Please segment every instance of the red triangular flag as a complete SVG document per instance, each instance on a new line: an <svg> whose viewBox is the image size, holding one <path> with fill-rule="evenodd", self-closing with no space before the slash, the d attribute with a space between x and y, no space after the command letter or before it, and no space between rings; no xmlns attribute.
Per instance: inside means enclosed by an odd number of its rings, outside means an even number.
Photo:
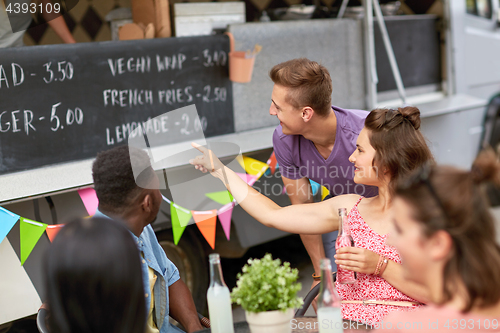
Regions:
<svg viewBox="0 0 500 333"><path fill-rule="evenodd" d="M56 225L48 225L46 231L47 234L50 241L53 242L54 239L58 233L64 225L65 224L60 224Z"/></svg>
<svg viewBox="0 0 500 333"><path fill-rule="evenodd" d="M197 226L204 237L212 248L213 250L215 247L216 223L217 210L212 210L208 211L192 211L192 216Z"/></svg>
<svg viewBox="0 0 500 333"><path fill-rule="evenodd" d="M267 162L267 164L270 166L271 172L273 175L276 169L277 162L274 151L273 152Z"/></svg>

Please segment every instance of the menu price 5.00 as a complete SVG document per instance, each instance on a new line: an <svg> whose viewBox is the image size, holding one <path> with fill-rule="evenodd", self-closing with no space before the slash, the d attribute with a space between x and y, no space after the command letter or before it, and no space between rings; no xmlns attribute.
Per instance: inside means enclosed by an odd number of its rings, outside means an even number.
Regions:
<svg viewBox="0 0 500 333"><path fill-rule="evenodd" d="M37 118L32 110L26 110L4 111L0 113L0 133L10 132L14 133L24 131L27 136L32 132L36 132L39 124L48 121L50 124L50 130L55 132L71 125L83 125L84 114L81 108L75 107L74 109L61 107L62 103L61 102L53 104L50 113L50 117L40 116Z"/></svg>

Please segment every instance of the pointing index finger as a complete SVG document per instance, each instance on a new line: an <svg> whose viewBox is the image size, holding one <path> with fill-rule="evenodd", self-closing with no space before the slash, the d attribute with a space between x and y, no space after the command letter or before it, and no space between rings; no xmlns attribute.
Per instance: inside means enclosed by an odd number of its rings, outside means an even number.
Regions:
<svg viewBox="0 0 500 333"><path fill-rule="evenodd" d="M200 145L195 142L193 142L191 143L192 147L193 147L198 150L202 153L205 153L206 152L206 148Z"/></svg>

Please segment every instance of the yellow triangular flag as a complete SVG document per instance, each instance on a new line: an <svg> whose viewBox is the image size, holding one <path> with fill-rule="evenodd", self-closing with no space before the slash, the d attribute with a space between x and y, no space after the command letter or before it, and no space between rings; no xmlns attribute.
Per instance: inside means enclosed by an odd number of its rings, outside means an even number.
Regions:
<svg viewBox="0 0 500 333"><path fill-rule="evenodd" d="M324 186L322 186L321 189L321 195L323 201L327 195L328 196L330 193L330 191Z"/></svg>
<svg viewBox="0 0 500 333"><path fill-rule="evenodd" d="M260 178L269 167L269 165L268 164L249 157L244 156L243 158L244 164L244 168L245 170L248 174L256 176L258 178Z"/></svg>
<svg viewBox="0 0 500 333"><path fill-rule="evenodd" d="M47 224L42 223L31 220L21 217L20 220L20 247L21 265L23 265L31 253L38 241L45 231L47 227Z"/></svg>

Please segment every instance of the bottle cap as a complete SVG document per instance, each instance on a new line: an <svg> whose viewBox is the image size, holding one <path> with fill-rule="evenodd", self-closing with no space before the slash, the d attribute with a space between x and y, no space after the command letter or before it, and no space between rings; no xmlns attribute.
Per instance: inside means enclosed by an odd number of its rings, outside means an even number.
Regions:
<svg viewBox="0 0 500 333"><path fill-rule="evenodd" d="M320 268L321 270L328 269L331 271L331 260L328 258L324 258L320 259Z"/></svg>
<svg viewBox="0 0 500 333"><path fill-rule="evenodd" d="M220 255L217 253L212 253L210 254L209 255L209 262L212 263L220 263Z"/></svg>

